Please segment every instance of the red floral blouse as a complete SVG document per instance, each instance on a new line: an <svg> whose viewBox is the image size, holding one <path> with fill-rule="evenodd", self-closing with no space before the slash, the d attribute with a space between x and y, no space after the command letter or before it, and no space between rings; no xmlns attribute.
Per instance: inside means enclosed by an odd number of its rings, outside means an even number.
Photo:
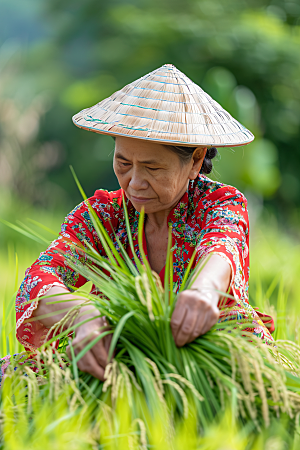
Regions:
<svg viewBox="0 0 300 450"><path fill-rule="evenodd" d="M247 208L247 200L236 188L211 180L202 174L195 181L191 181L186 192L168 217L168 223L172 225L174 273L174 282L179 290L186 267L196 247L197 253L194 263L194 267L202 257L210 253L217 253L229 263L232 269L231 294L236 300L227 300L226 305L220 305L221 309L220 321L232 318L249 319L255 327L248 330L260 337L273 340L265 324L273 332L274 326L272 318L255 311L248 303L249 253L249 228ZM69 267L62 256L56 250L70 251L67 241L82 242L87 241L103 255L104 251L92 223L86 202L81 202L66 218L62 225L60 235L39 257L27 271L16 297L17 339L29 350L36 350L45 340L48 330L40 321L28 321L38 304L38 298L46 294L53 285L66 286L71 292L72 286L81 287L87 280ZM127 250L129 255L133 259L128 242L122 200L123 190L113 191L97 190L89 201L118 249L117 243L112 228ZM127 205L136 252L139 257L137 231L139 214L127 199ZM163 283L164 280L164 268L159 274ZM144 236L144 249L147 256L146 240Z"/></svg>

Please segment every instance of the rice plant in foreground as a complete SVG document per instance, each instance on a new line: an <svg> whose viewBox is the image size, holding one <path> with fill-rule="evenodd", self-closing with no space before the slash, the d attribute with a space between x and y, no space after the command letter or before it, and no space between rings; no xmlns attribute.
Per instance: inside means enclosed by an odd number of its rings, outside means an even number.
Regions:
<svg viewBox="0 0 300 450"><path fill-rule="evenodd" d="M76 327L74 325L63 331L64 322L81 313L75 307L63 321L54 327L56 335L30 361L27 354L21 355L8 367L2 392L0 425L4 439L0 447L6 450L24 448L47 448L52 441L55 448L69 448L68 438L73 448L122 449L142 448L171 449L184 448L184 441L190 449L219 449L219 434L230 440L232 449L262 449L275 430L279 441L291 439L289 448L297 449L298 424L300 409L299 347L291 341L279 341L272 347L242 330L250 323L238 324L234 321L223 322L195 341L179 349L175 346L170 327L170 319L176 303L172 277L172 251L169 244L163 288L158 276L151 269L143 252L142 241L143 213L140 214L139 234L141 261L136 257L134 265L116 237L119 246L118 252L91 207L90 216L107 256L102 258L87 242L81 249L70 244L73 254L65 255L66 263L93 283L100 295L92 295L81 290L75 293L86 297L86 304L94 305L108 319L111 329L104 331L69 362L62 349L52 353L51 342L60 337L63 344ZM110 355L114 357L106 369L106 381L103 383L89 375L78 371L76 363L93 344L107 333L113 333ZM193 275L190 271L192 260L180 290L188 288ZM130 245L133 250L129 220L126 214L127 231ZM41 437L40 432L49 437L48 444Z"/></svg>
<svg viewBox="0 0 300 450"><path fill-rule="evenodd" d="M175 346L170 327L170 321L176 302L176 294L173 290L171 238L169 242L163 287L158 276L151 269L143 251L142 238L144 214L140 214L138 232L138 237L141 262L135 254L129 220L124 199L124 209L129 243L136 262L132 263L117 237L118 252L94 211L89 205L90 217L107 256L102 256L86 242L84 247L76 247L70 242L71 254L65 254L66 264L92 282L98 290L99 295L86 294L86 302L97 307L100 316L106 315L112 330L105 331L86 346L73 360L74 375L80 385L76 363L96 341L109 333L113 333L109 356L116 355L106 369L106 380L104 384L93 381L94 385L101 384L102 398L113 407L121 391L125 389L135 418L139 418L140 411L135 396L141 390L149 408L154 410L158 400L175 417L188 417L190 403L194 407L200 428L204 430L229 404L234 417L245 423L252 423L258 430L262 426L269 426L272 417L286 416L288 425L293 427L293 422L300 411L300 391L299 364L300 348L292 342L281 342L271 347L242 329L252 325L248 323L242 324L232 320L218 324L209 332L180 349ZM74 330L74 325L59 334L65 322L80 313L78 307L72 310L64 320L53 328L57 336L62 337ZM183 280L180 290L188 288L195 274L189 273L193 258ZM80 378L87 387L91 382L91 377L80 373ZM83 257L78 259L78 252Z"/></svg>
<svg viewBox="0 0 300 450"><path fill-rule="evenodd" d="M220 450L225 448L223 443L231 450L264 450L268 448L291 450L299 450L299 426L293 436L290 432L286 417L273 418L269 427L256 435L250 423L243 427L233 416L229 406L215 423L210 423L200 435L195 406L190 398L188 402L189 410L188 417L184 418L176 417L158 400L151 411L142 392L133 388L134 411L126 388L120 389L113 406L99 395L99 386L95 389L96 383L90 383L85 388L82 380L76 385L71 372L71 368L58 353L53 355L49 349L38 354L35 359L23 366L19 365L16 370L10 366L1 394L2 398L0 416L0 425L1 431L0 450L50 450L54 448L60 450L72 449L77 450L144 450L148 449L163 450L167 449L174 450ZM39 373L37 377L31 368L39 367Z"/></svg>

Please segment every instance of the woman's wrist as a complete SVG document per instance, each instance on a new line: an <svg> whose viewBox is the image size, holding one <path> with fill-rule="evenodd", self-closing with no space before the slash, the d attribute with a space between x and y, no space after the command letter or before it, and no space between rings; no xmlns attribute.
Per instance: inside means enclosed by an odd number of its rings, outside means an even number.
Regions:
<svg viewBox="0 0 300 450"><path fill-rule="evenodd" d="M217 306L220 298L220 295L216 290L215 286L210 286L206 284L207 285L202 286L197 285L193 285L189 290L195 291L197 292L208 301L213 305Z"/></svg>
<svg viewBox="0 0 300 450"><path fill-rule="evenodd" d="M204 263L203 267L199 274L197 278L194 279L191 289L199 291L199 293L207 298L213 305L217 306L221 297L222 297L222 293L226 293L230 285L231 281L232 274L231 267L228 262L223 259L220 255L216 254L211 254Z"/></svg>
<svg viewBox="0 0 300 450"><path fill-rule="evenodd" d="M75 307L79 307L87 301L83 298L75 298L74 294L70 293L67 289L59 286L53 286L47 293L45 297L39 299L37 308L33 311L32 315L38 319L42 324L48 328L50 328L54 325L60 321L68 314L71 309Z"/></svg>

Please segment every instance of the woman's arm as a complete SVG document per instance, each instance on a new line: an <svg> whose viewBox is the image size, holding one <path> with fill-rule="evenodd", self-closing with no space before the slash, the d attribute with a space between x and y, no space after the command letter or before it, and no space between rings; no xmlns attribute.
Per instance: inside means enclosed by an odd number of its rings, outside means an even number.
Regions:
<svg viewBox="0 0 300 450"><path fill-rule="evenodd" d="M37 309L32 312L36 318L40 317L39 321L46 327L50 328L62 319L72 307L82 305L86 299L74 299L74 294L72 294L65 288L58 286L53 286L47 293L47 298L40 298ZM91 341L108 328L108 325L104 317L100 317L96 308L87 305L81 307L79 316L75 319L74 324L75 324L87 319L91 319L90 321L79 326L75 331L75 337L72 344L76 355ZM108 353L112 335L108 335L96 343L78 362L79 369L92 375L100 380L104 380L104 373L108 360ZM66 300L66 303L57 303L49 304L49 302L58 301ZM67 346L67 354L71 358L70 349Z"/></svg>
<svg viewBox="0 0 300 450"><path fill-rule="evenodd" d="M194 281L191 289L180 292L171 320L171 326L172 332L176 345L180 347L194 340L199 336L206 333L218 320L219 316L219 312L218 303L222 295L216 291L227 292L231 279L231 266L220 255L212 254L198 276Z"/></svg>
<svg viewBox="0 0 300 450"><path fill-rule="evenodd" d="M73 248L73 244L80 246L88 242L98 252L104 256L105 253L91 220L87 202L82 202L69 213L62 224L61 231L57 239L50 244L46 251L42 252L38 258L26 272L25 277L16 296L16 332L17 338L26 349L33 352L43 344L48 333L48 327L57 322L62 316L49 318L41 320L29 321L35 309L39 308L36 315L43 316L43 301L41 304L39 299L48 294L52 288L62 288L66 294L70 294L67 288L72 287L79 288L88 281L69 266L62 254L71 254L84 263L84 256ZM111 223L113 228L116 222L111 204L113 194L105 191L96 191L95 195L88 200L101 220L103 215L111 220L104 220L103 225L111 233ZM59 304L56 311L63 307ZM46 299L45 303L50 302Z"/></svg>

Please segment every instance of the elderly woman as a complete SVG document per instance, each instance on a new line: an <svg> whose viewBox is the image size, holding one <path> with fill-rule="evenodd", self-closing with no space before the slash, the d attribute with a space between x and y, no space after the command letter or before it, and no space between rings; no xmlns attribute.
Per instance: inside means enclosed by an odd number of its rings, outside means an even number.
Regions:
<svg viewBox="0 0 300 450"><path fill-rule="evenodd" d="M98 189L88 201L113 239L115 233L124 245L129 256L133 259L126 232L122 199L125 194L133 237L136 237L139 212L143 207L145 212L144 235L144 249L152 269L157 272L163 283L168 239L168 227L172 225L172 244L174 251L174 282L179 289L185 270L196 247L194 266L207 258L207 263L193 283L192 288L179 294L171 322L172 333L177 346L182 346L208 331L216 323L231 317L250 320L253 326L250 330L261 338L273 340L263 321L273 330L272 319L255 311L248 303L249 256L248 252L249 226L245 197L235 188L211 180L205 176L212 170L212 158L218 153L215 147L245 145L253 140L253 135L233 118L199 87L173 66L167 64L134 82L93 107L82 111L73 118L74 123L82 128L113 136L115 140L113 167L121 189L113 192ZM70 308L85 301L71 294L72 287L81 287L87 280L68 267L58 250L68 251L66 240L81 243L88 242L100 253L105 254L90 218L87 205L84 201L66 217L59 236L27 271L16 299L17 325L17 337L26 349L34 351L44 342L50 328L63 317ZM77 327L73 345L77 354L88 341L93 340L107 324L104 317L99 317L99 311L83 305L81 310L90 321ZM78 363L80 369L103 380L110 340L107 336L92 347ZM228 292L233 296L220 305L220 292ZM63 312L61 303L48 305L49 300L66 300ZM137 243L135 253L139 256Z"/></svg>

